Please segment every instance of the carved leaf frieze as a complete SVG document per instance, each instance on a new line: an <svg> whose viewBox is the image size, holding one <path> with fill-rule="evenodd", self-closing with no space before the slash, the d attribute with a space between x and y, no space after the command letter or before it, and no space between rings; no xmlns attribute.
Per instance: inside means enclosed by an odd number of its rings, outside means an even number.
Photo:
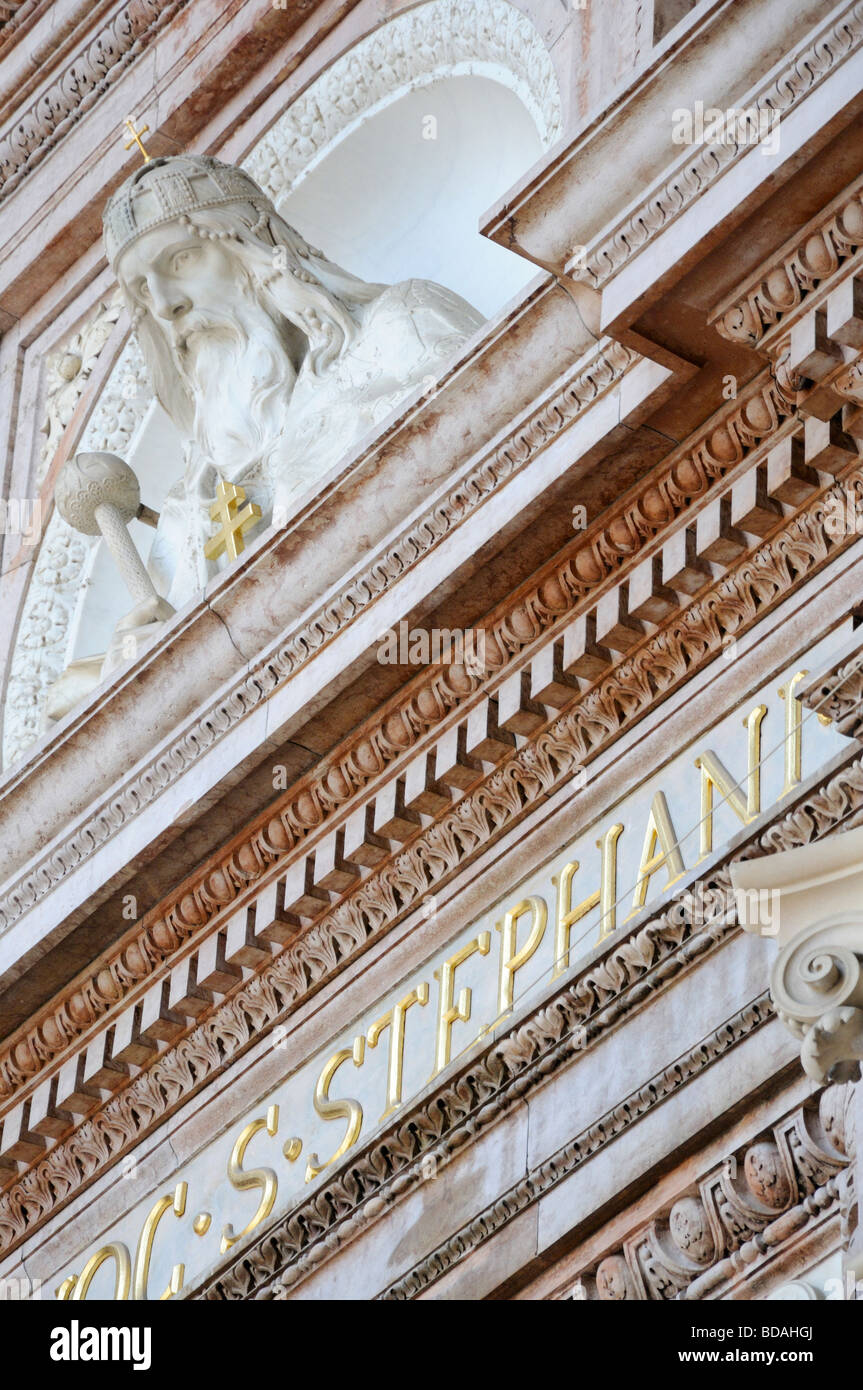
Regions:
<svg viewBox="0 0 863 1390"><path fill-rule="evenodd" d="M262 1032L262 998L270 1027L314 984L324 977L330 957L323 947L336 931L342 962L383 928L379 899L368 901L358 894L313 927L293 948L285 948L264 971L226 1000L217 1011L77 1129L0 1197L0 1248L10 1248L51 1213L68 1192L56 1192L54 1172L78 1171L77 1187L91 1180L106 1163L112 1162L179 1103L181 1090L187 1097ZM696 932L674 906L611 951L570 986L578 1010L573 1025L593 1015L594 1026L605 1027L620 1017L624 997L661 959L679 949L682 965L733 929L721 918L711 919ZM807 843L863 804L863 763L849 759L849 766L734 854L744 858ZM553 738L562 777L573 761L573 743L581 755L583 735L574 712L557 721ZM461 846L453 841L453 861L425 861L441 878L458 871ZM542 1027L531 1024L531 1036L537 1038L544 1027L557 1028L556 1010L544 1010ZM707 885L729 892L730 877L725 867ZM469 795L488 806L495 798L485 787ZM776 575L777 594L797 577ZM743 588L754 572L748 564L738 582ZM761 614L749 588L752 622ZM645 996L640 985L629 1004L637 1006ZM524 785L536 794L543 784L533 778ZM780 549L788 539L783 533L772 544ZM796 517L794 525L799 528L812 518ZM715 642L721 641L722 631L715 625ZM412 903L400 901L399 910L405 912ZM487 823L487 837L494 835L490 819ZM688 663L683 662L681 679L688 673ZM763 566L754 571L762 582ZM720 587L731 587L727 577ZM168 1081L161 1080L166 1065Z"/></svg>
<svg viewBox="0 0 863 1390"><path fill-rule="evenodd" d="M504 767L493 773L481 791L467 797L419 838L413 847L386 865L305 934L303 950L311 960L331 962L342 941L359 942L420 900L454 863L462 862L576 766L584 766L617 734L721 646L724 637L753 621L759 608L775 600L801 576L825 558L836 542L821 525L827 503L823 498L806 514L800 514L774 543L760 547L754 566L750 561L686 611L579 700L572 712L557 720ZM238 851L235 869L224 863L196 890L187 885L135 941L123 946L94 979L60 1002L54 1014L14 1040L0 1059L0 1085L8 1097L135 985L151 972L276 859L274 820L269 820L263 834ZM313 824L323 818L316 805Z"/></svg>
<svg viewBox="0 0 863 1390"><path fill-rule="evenodd" d="M104 29L88 43L25 110L16 114L13 126L0 136L0 199L6 197L49 152L105 91L119 79L126 67L138 57L164 27L188 4L191 0L135 0L111 18Z"/></svg>
<svg viewBox="0 0 863 1390"><path fill-rule="evenodd" d="M507 441L459 488L453 501L435 507L391 553L392 566L376 562L325 615L316 616L282 650L244 680L237 693L208 714L153 767L140 774L73 838L9 891L0 905L2 930L36 903L70 867L82 862L186 768L188 761L226 732L327 639L393 580L463 517L462 494L472 495L475 505L617 381L634 359L627 350L613 344L604 346L516 436L524 448L515 462L515 441ZM485 621L487 666L495 674L531 642L578 611L580 602L630 558L634 550L744 459L748 451L773 432L791 408L780 387L767 373L689 447L675 452L620 508L574 541L541 571L530 588ZM248 840L213 874L182 885L175 898L145 924L136 953L145 975L191 933L224 909L255 877L290 852L414 743L480 688L480 678L461 667L436 669L418 679L343 751L339 750L249 828ZM661 641L656 644L653 667L624 665L625 683L614 688L623 706L641 707L677 657ZM134 981L109 963L112 985L107 999L92 984L73 1012L90 1023ZM616 727L617 713L594 700L584 705L581 718L598 729ZM40 1067L38 1058L53 1053L42 1040L32 1054L31 1066ZM54 1036L70 1040L67 1015ZM548 779L548 762L539 762L535 773ZM0 1095L7 1076L0 1062Z"/></svg>

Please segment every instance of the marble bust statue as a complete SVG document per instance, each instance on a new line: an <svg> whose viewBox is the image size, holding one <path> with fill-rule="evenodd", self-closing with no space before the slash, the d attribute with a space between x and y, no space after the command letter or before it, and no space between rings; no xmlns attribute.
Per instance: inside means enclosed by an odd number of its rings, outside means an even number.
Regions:
<svg viewBox="0 0 863 1390"><path fill-rule="evenodd" d="M136 601L117 625L104 655L75 660L48 692L44 717L57 720L89 693L101 677L153 638L166 618L198 592L227 560L207 559L204 547L218 529L210 514L219 482L238 484L261 510L260 527L285 524L294 499L329 472L407 396L436 379L442 366L483 320L461 297L420 278L392 285L365 282L331 262L283 220L268 197L243 170L208 156L184 155L149 159L114 192L103 213L105 248L124 298L158 399L184 440L183 472L165 498L149 497L161 510L145 570L118 513L110 551ZM137 480L122 460L106 455L83 455L70 461L55 490L55 502L70 522L91 535L98 529L90 516L97 494L108 503L115 489L149 492L145 475Z"/></svg>
<svg viewBox="0 0 863 1390"><path fill-rule="evenodd" d="M268 197L244 171L210 157L183 155L149 160L109 200L103 216L106 250L122 291L159 401L186 441L185 471L165 500L147 567L160 596L178 608L217 571L216 563L204 557L204 546L216 527L209 514L219 480L239 484L262 511L262 526L285 517L292 499L329 470L406 396L434 376L461 343L483 320L460 296L423 279L392 285L366 283L332 263L283 221ZM145 603L122 622L127 631L156 619Z"/></svg>

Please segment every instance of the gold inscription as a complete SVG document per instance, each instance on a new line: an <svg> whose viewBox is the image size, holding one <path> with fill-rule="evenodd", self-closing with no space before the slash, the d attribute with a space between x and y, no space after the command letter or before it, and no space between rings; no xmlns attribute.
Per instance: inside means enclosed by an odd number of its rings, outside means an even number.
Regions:
<svg viewBox="0 0 863 1390"><path fill-rule="evenodd" d="M402 1085L405 1029L405 1016L409 1008L415 1004L425 1006L429 998L429 985L423 981L368 1028L367 1037L369 1047L375 1048L383 1031L389 1028L389 1040L387 1074L386 1107L379 1119L384 1119L400 1106L402 1098Z"/></svg>
<svg viewBox="0 0 863 1390"><path fill-rule="evenodd" d="M182 1217L185 1211L188 1184L181 1180L177 1185L173 1194L160 1197L147 1216L137 1244L133 1285L133 1299L141 1301L148 1299L148 1278L152 1249L156 1231L163 1215L172 1207L176 1217ZM182 1287L184 1276L184 1264L178 1264L173 1267L168 1288L159 1296L162 1301L178 1293Z"/></svg>
<svg viewBox="0 0 863 1390"><path fill-rule="evenodd" d="M466 1021L470 1018L472 994L470 987L463 987L460 992L457 1005L453 1004L455 973L458 967L476 953L487 955L490 949L491 937L489 930L481 933L444 962L440 970L433 973L439 981L439 996L435 1044L435 1064L432 1078L449 1064L451 1052L451 1034L453 1024L457 1021Z"/></svg>
<svg viewBox="0 0 863 1390"><path fill-rule="evenodd" d="M660 791L655 794L651 805L633 899L633 908L626 920L637 914L645 904L650 878L664 865L668 873L666 887L676 881L686 871L664 793Z"/></svg>
<svg viewBox="0 0 863 1390"><path fill-rule="evenodd" d="M501 949L499 975L498 1008L499 1016L504 1014L513 1007L514 976L534 954L543 939L547 922L547 905L541 896L532 896L523 900L505 914L503 924L496 924L496 928L501 934ZM517 950L517 933L519 918L531 914L531 924L527 938L521 949Z"/></svg>
<svg viewBox="0 0 863 1390"><path fill-rule="evenodd" d="M273 1137L278 1129L279 1109L277 1105L270 1105L266 1118L259 1118L246 1125L237 1139L228 1162L227 1175L233 1187L239 1191L260 1190L261 1196L257 1210L244 1229L235 1235L230 1222L223 1229L220 1245L220 1253L224 1253L239 1240L255 1229L270 1214L276 1197L278 1182L275 1172L269 1168L244 1170L242 1165L247 1147L254 1136L264 1129Z"/></svg>
<svg viewBox="0 0 863 1390"><path fill-rule="evenodd" d="M354 1039L353 1047L339 1050L326 1062L316 1084L314 1095L314 1107L318 1115L325 1120L345 1118L348 1122L346 1132L341 1143L328 1160L321 1162L316 1153L310 1154L304 1179L308 1183L327 1167L338 1161L344 1153L356 1143L362 1127L363 1111L361 1104L353 1099L330 1101L329 1088L338 1069L348 1060L352 1060L355 1067L363 1065L365 1051L365 1039L361 1035Z"/></svg>

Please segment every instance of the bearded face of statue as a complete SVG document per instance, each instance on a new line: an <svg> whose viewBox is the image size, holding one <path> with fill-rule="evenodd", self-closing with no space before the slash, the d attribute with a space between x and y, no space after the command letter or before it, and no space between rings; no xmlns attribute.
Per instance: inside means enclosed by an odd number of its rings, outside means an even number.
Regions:
<svg viewBox="0 0 863 1390"><path fill-rule="evenodd" d="M191 432L205 455L227 478L265 457L279 437L296 375L297 331L270 306L232 244L206 237L189 225L166 224L145 233L124 251L117 265L118 278L134 310L138 331L162 403L183 433Z"/></svg>

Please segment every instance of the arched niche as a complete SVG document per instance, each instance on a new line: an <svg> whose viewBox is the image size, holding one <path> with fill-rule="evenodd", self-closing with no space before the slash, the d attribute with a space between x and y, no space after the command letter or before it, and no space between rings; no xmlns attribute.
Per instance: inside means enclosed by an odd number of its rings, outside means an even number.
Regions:
<svg viewBox="0 0 863 1390"><path fill-rule="evenodd" d="M534 276L537 268L478 234L479 217L542 153L537 126L514 91L487 77L468 75L452 77L409 91L353 129L279 200L279 212L313 244L321 246L329 257L370 281L399 281L417 276L447 285L489 318Z"/></svg>
<svg viewBox="0 0 863 1390"><path fill-rule="evenodd" d="M561 104L558 82L548 50L527 16L507 0L428 0L376 29L335 62L298 97L258 143L243 164L278 204L343 140L369 119L411 91L465 73L489 78L513 91L533 120L542 148L548 148L561 134Z"/></svg>
<svg viewBox="0 0 863 1390"><path fill-rule="evenodd" d="M327 68L287 109L243 162L290 222L338 263L369 280L394 281L412 276L438 280L461 294L490 317L532 277L534 269L478 235L479 216L560 136L560 93L548 50L528 18L507 0L430 0L385 23ZM48 523L21 611L4 705L3 765L15 762L44 729L46 693L71 662L104 651L113 626L130 605L101 541L77 535L54 511ZM107 449L122 455L139 475L143 500L156 509L182 470L182 441L153 398L147 371L133 338L128 340L82 432L77 449ZM133 522L135 542L146 556L153 533Z"/></svg>

